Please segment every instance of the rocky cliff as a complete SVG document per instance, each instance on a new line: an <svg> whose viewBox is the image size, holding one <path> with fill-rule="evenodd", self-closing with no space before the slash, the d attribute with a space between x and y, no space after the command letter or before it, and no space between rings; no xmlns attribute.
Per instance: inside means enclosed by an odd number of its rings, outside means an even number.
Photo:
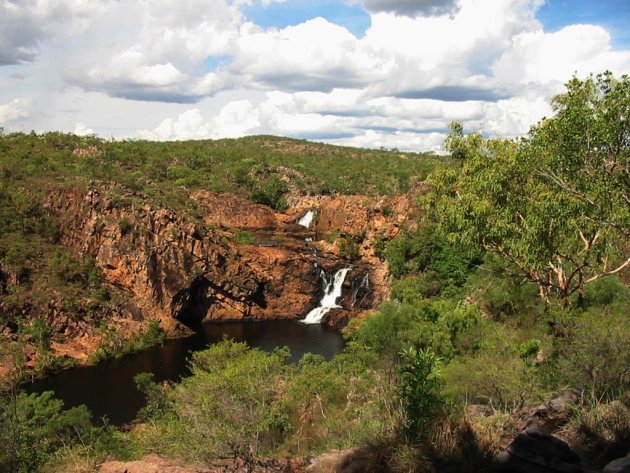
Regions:
<svg viewBox="0 0 630 473"><path fill-rule="evenodd" d="M373 253L375 238L391 238L396 234L407 213L409 202L405 197L371 204L365 197L338 197L302 198L288 213L276 213L269 208L229 194L219 195L201 191L192 197L200 211L197 219L151 204L144 196L128 194L124 205L109 196L109 191L95 187L85 192L66 190L49 195L47 205L61 220L61 243L78 254L88 254L93 257L107 282L129 293L132 304L125 308L136 321L160 319L163 327L171 330L203 320L224 319L302 318L317 304L323 293L322 274L332 275L339 268L351 266L344 284L340 309L333 310L325 320L331 325L342 326L351 318L381 302L387 295L387 268ZM360 236L360 250L352 262L340 257L339 242L325 238L329 234ZM318 215L310 229L297 224L297 220L310 208Z"/></svg>

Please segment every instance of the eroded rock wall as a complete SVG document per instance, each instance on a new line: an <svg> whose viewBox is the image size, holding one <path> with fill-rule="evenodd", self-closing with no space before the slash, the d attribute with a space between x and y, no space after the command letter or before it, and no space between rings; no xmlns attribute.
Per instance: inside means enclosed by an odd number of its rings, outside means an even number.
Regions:
<svg viewBox="0 0 630 473"><path fill-rule="evenodd" d="M197 220L151 204L140 195L128 195L124 205L107 197L110 191L94 188L85 192L66 190L50 195L47 204L60 217L62 224L61 243L78 254L92 255L108 283L126 290L134 304L124 309L136 320L161 319L165 328L177 325L176 321L190 324L201 320L259 318L302 318L317 305L322 295L321 270L331 275L340 268L351 267L345 281L339 309L332 310L324 321L340 328L351 318L375 307L389 296L388 266L375 255L375 241L393 238L405 222L413 199L407 196L376 200L360 196L327 196L305 197L295 200L291 212L279 213L236 196L199 192L192 196L203 215ZM330 243L329 234L358 238L359 254L353 262L341 259L339 241ZM297 219L312 208L317 216L311 228L306 229L296 224ZM254 240L246 243L237 241L236 234L246 230Z"/></svg>
<svg viewBox="0 0 630 473"><path fill-rule="evenodd" d="M188 323L204 319L276 318L297 318L308 312L317 301L319 287L317 271L313 271L314 257L308 249L293 245L272 248L235 244L226 231L208 229L190 222L169 210L155 209L148 205L132 207L118 207L100 195L99 190L93 189L83 196L71 191L49 197L49 205L60 215L62 222L61 243L79 253L87 253L93 256L107 281L132 293L140 311L148 318L175 319ZM343 263L330 254L321 264L331 269Z"/></svg>

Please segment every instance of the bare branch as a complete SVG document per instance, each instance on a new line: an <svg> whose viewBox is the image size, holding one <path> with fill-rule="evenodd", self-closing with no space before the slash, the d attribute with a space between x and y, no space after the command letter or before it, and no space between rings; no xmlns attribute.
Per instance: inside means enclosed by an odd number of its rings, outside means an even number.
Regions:
<svg viewBox="0 0 630 473"><path fill-rule="evenodd" d="M619 272L630 265L630 258L628 258L624 263L615 269L610 271L597 274L590 278L584 282L589 283L602 277L611 275L615 274Z"/></svg>

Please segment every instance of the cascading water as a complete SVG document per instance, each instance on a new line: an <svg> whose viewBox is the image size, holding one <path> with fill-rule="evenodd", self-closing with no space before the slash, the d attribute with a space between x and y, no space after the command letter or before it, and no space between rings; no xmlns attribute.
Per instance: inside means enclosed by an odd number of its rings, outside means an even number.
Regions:
<svg viewBox="0 0 630 473"><path fill-rule="evenodd" d="M309 312L305 318L300 322L307 324L315 324L320 323L323 317L333 308L339 308L340 306L336 303L338 298L341 296L342 288L346 275L350 268L344 268L337 271L334 276L330 281L327 281L324 273L322 273L325 284L326 284L324 294L318 307Z"/></svg>
<svg viewBox="0 0 630 473"><path fill-rule="evenodd" d="M358 301L359 306L363 302L369 291L369 274L370 273L366 272L363 277L359 285L355 287L355 281L352 282L353 290L351 302L351 307L355 307ZM360 300L357 300L360 292L362 296Z"/></svg>
<svg viewBox="0 0 630 473"><path fill-rule="evenodd" d="M299 219L298 224L306 228L309 228L313 220L315 214L313 210L309 210L304 216Z"/></svg>

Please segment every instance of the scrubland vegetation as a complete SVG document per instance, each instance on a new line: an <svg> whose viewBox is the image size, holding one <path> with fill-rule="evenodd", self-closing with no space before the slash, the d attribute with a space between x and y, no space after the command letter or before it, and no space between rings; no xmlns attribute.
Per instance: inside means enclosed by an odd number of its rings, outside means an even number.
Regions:
<svg viewBox="0 0 630 473"><path fill-rule="evenodd" d="M308 354L296 365L288 364L285 349L267 353L228 340L192 356L192 375L178 384L165 386L152 383L148 374L136 378L148 401L140 416L146 422L130 433L87 426L83 410L63 411L48 395L26 396L10 389L0 415L0 440L10 447L0 461L6 471L70 470L77 465L93 465L108 452L123 459L154 452L189 460L238 457L253 466L260 457L309 456L334 448L360 447L374 471L488 471L493 457L511 434L510 415L525 406L534 406L568 388L579 390L582 401L558 432L582 454L585 462L596 467L625 452L630 441L630 295L628 267L630 220L630 79L603 75L583 81L574 78L554 101L555 115L534 127L523 140L485 139L481 134L467 134L455 123L446 145L459 165L442 166L429 176L430 191L422 197L428 213L418 230L404 230L380 252L389 263L393 279L392 299L373 315L346 328L347 347L330 362ZM381 177L398 192L406 190L412 176L424 176L413 158L387 152L351 158L361 179L378 179L357 189L343 187L357 184L352 170L341 170L332 177L317 160L318 145L265 138L250 138L241 143L269 143L265 166L289 166L299 170L313 190L383 192L377 181ZM205 167L186 162L166 164L153 156L184 154L181 147L204 151L203 143L150 144L98 142L107 157L119 165L121 180L127 153L131 162L165 166L164 179L173 179L175 165L182 184L203 187ZM221 152L247 160L257 153L238 151L238 141L213 144ZM16 232L42 220L25 210L10 226ZM291 144L296 152L281 163L273 150ZM38 142L46 137L3 137ZM400 175L386 171L401 162ZM32 459L32 445L40 445L38 457ZM47 238L34 231L32 237L44 242ZM471 405L488 415L473 415ZM44 424L33 420L47 412Z"/></svg>

